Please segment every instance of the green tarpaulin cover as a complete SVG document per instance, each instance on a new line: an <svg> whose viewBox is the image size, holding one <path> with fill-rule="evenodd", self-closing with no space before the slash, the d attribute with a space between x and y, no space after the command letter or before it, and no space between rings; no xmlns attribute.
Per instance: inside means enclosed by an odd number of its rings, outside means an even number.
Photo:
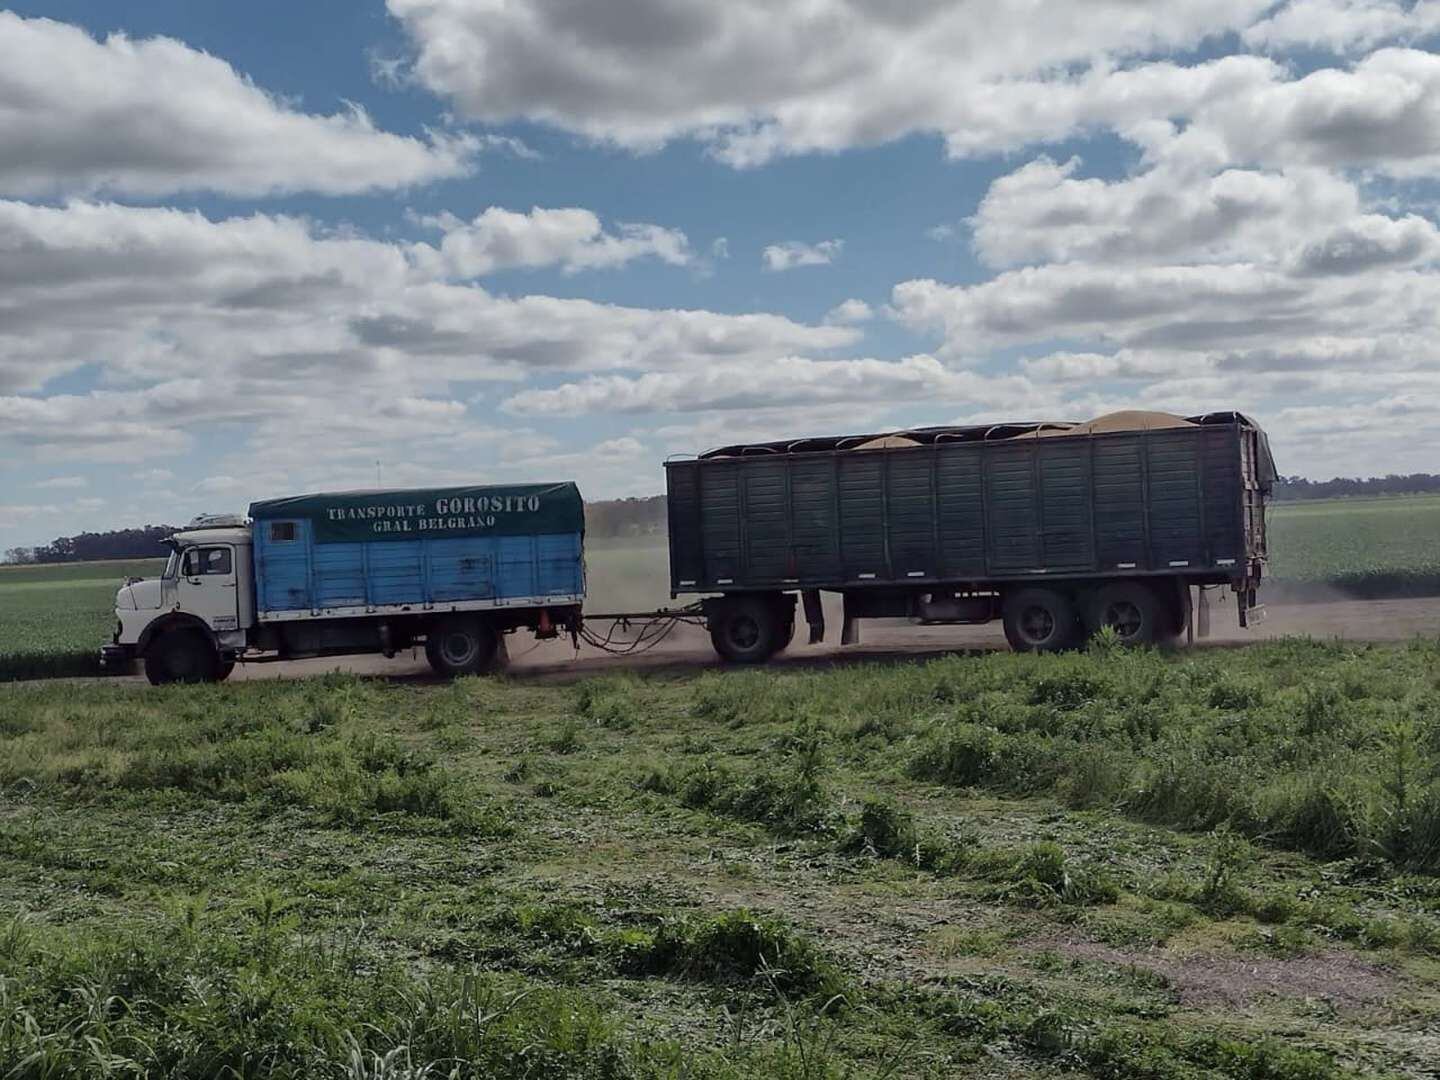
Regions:
<svg viewBox="0 0 1440 1080"><path fill-rule="evenodd" d="M317 543L423 539L489 535L534 535L584 532L584 505L575 483L511 485L324 493L261 501L251 504L249 514L254 520L309 519Z"/></svg>

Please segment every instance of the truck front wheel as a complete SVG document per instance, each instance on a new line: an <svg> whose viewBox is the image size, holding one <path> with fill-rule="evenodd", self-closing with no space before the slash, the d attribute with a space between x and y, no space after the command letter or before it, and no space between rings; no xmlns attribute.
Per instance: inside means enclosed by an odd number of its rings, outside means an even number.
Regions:
<svg viewBox="0 0 1440 1080"><path fill-rule="evenodd" d="M144 662L146 677L153 686L174 683L197 683L218 681L221 666L219 657L211 643L200 632L193 630L174 630L164 634L146 650Z"/></svg>
<svg viewBox="0 0 1440 1080"><path fill-rule="evenodd" d="M1056 590L1040 588L1025 588L1007 596L1003 608L1003 626L1008 643L1016 652L1055 652L1074 646L1078 641L1079 621L1073 604L1069 597Z"/></svg>
<svg viewBox="0 0 1440 1080"><path fill-rule="evenodd" d="M449 678L482 673L493 667L499 652L500 644L498 635L492 626L479 618L458 617L441 620L426 633L426 657L434 671L441 676Z"/></svg>
<svg viewBox="0 0 1440 1080"><path fill-rule="evenodd" d="M708 620L713 646L723 659L737 663L763 663L787 643L785 621L777 606L758 596L732 597L719 604Z"/></svg>

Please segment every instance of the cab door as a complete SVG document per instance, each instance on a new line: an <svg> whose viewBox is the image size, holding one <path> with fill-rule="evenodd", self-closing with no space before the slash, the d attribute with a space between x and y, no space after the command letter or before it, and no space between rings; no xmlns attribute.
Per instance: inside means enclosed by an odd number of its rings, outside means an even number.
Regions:
<svg viewBox="0 0 1440 1080"><path fill-rule="evenodd" d="M239 595L237 585L235 549L230 545L217 544L191 547L184 551L178 585L180 609L199 617L217 632L235 631L239 626Z"/></svg>

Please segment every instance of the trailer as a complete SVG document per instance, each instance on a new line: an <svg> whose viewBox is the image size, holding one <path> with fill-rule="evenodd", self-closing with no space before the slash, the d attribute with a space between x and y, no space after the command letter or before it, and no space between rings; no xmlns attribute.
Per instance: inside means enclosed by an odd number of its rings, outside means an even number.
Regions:
<svg viewBox="0 0 1440 1080"><path fill-rule="evenodd" d="M228 677L237 661L259 662L362 653L386 655L421 645L432 667L444 676L483 672L503 658L505 635L526 628L542 639L579 631L585 588L583 552L584 510L577 486L568 483L345 492L266 500L250 505L249 514L200 519L170 539L172 554L160 579L128 582L116 595L117 630L100 658L107 670L123 670L142 660L151 683L214 681Z"/></svg>
<svg viewBox="0 0 1440 1080"><path fill-rule="evenodd" d="M1164 643L1191 629L1195 600L1217 585L1232 590L1242 627L1260 614L1256 596L1266 563L1265 506L1276 475L1266 436L1258 424L1237 412L1179 418L1163 414L1117 414L1084 424L1031 423L954 427L734 445L666 464L671 596L697 595L717 653L731 662L761 663L791 641L799 599L814 643L825 638L822 592L843 598L842 644L858 642L858 623L867 618L911 618L933 623L981 623L999 618L1014 649L1038 651L1065 649L1106 626L1129 644Z"/></svg>

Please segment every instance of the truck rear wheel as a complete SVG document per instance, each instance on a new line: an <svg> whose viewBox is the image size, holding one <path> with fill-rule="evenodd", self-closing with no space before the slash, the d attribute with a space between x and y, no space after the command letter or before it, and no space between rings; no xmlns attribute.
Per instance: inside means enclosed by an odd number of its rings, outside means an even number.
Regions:
<svg viewBox="0 0 1440 1080"><path fill-rule="evenodd" d="M482 673L494 666L499 650L499 638L493 627L481 619L469 617L455 617L441 620L426 633L426 657L435 672L445 677L454 677Z"/></svg>
<svg viewBox="0 0 1440 1080"><path fill-rule="evenodd" d="M1101 587L1090 597L1086 607L1086 628L1093 635L1108 626L1113 629L1121 642L1126 645L1145 646L1172 640L1178 633L1177 616L1170 606L1162 602L1151 587L1141 582L1121 581Z"/></svg>
<svg viewBox="0 0 1440 1080"><path fill-rule="evenodd" d="M1054 652L1075 646L1079 637L1079 622L1075 608L1069 597L1055 589L1025 588L1007 596L1003 608L1003 623L1006 639L1016 652Z"/></svg>
<svg viewBox="0 0 1440 1080"><path fill-rule="evenodd" d="M196 683L217 681L220 676L220 659L211 643L197 630L172 630L153 642L146 651L144 661L146 677L153 686L174 683Z"/></svg>
<svg viewBox="0 0 1440 1080"><path fill-rule="evenodd" d="M756 595L726 599L708 619L713 646L722 658L735 663L763 663L785 645L785 618L775 605Z"/></svg>

